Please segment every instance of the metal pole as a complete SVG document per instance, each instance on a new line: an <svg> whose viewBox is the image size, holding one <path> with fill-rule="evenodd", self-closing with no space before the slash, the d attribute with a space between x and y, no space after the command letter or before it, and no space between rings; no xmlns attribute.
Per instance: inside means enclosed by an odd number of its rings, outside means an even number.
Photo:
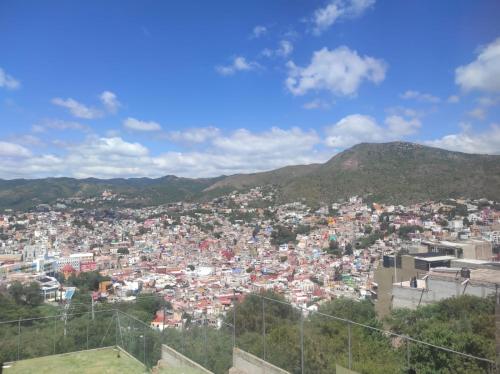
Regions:
<svg viewBox="0 0 500 374"><path fill-rule="evenodd" d="M53 342L53 354L57 353L56 352L56 334L57 322L57 318L58 317L54 316L54 325Z"/></svg>
<svg viewBox="0 0 500 374"><path fill-rule="evenodd" d="M181 340L181 346L182 352L185 356L186 355L185 350L185 331L184 320L182 320Z"/></svg>
<svg viewBox="0 0 500 374"><path fill-rule="evenodd" d="M144 350L143 355L144 359L143 362L144 360L144 365L148 366L146 364L146 327L145 325L144 332L144 344L143 348Z"/></svg>
<svg viewBox="0 0 500 374"><path fill-rule="evenodd" d="M118 347L118 317L117 310L115 310L115 319L116 317L115 326L115 347Z"/></svg>
<svg viewBox="0 0 500 374"><path fill-rule="evenodd" d="M262 309L262 330L263 350L263 360L266 361L266 338L265 333L266 335L265 316L265 302L263 297L261 297Z"/></svg>
<svg viewBox="0 0 500 374"><path fill-rule="evenodd" d="M90 317L90 313L87 313L88 318L87 318L86 335L86 348L88 351L89 347L89 331Z"/></svg>
<svg viewBox="0 0 500 374"><path fill-rule="evenodd" d="M19 319L18 324L18 338L17 355L17 360L18 362L20 358L20 354L21 336L21 322Z"/></svg>
<svg viewBox="0 0 500 374"><path fill-rule="evenodd" d="M350 371L352 368L352 360L351 341L351 323L349 320L348 325L348 367Z"/></svg>
<svg viewBox="0 0 500 374"><path fill-rule="evenodd" d="M410 343L409 339L406 339L407 351L407 367L409 370L411 366L410 363Z"/></svg>
<svg viewBox="0 0 500 374"><path fill-rule="evenodd" d="M236 301L235 290L233 290L233 348L237 347L236 346Z"/></svg>
<svg viewBox="0 0 500 374"><path fill-rule="evenodd" d="M94 302L92 294L91 297L91 304L92 316L92 320L96 319L95 318L94 307Z"/></svg>
<svg viewBox="0 0 500 374"><path fill-rule="evenodd" d="M303 311L301 307L300 311L301 315L300 327L300 331L301 337L300 335L301 353L301 373L304 374L305 370L304 372L304 320Z"/></svg>
<svg viewBox="0 0 500 374"><path fill-rule="evenodd" d="M207 345L207 316L205 312L204 327L204 341L205 361L204 359L205 364L205 368L208 368L208 364Z"/></svg>
<svg viewBox="0 0 500 374"><path fill-rule="evenodd" d="M163 311L163 322L162 333L162 337L164 334L165 328L166 312L166 306L164 306Z"/></svg>

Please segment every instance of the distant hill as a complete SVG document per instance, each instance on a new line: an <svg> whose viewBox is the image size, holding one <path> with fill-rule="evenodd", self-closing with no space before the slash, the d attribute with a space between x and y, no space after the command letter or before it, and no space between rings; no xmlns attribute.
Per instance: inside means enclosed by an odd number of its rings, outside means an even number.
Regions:
<svg viewBox="0 0 500 374"><path fill-rule="evenodd" d="M125 200L122 204L128 206L139 206L154 205L183 200L194 200L211 198L233 190L244 190L252 187L273 185L277 188L279 202L302 200L312 203L333 201L355 195L359 195L374 201L400 203L425 200L464 197L500 200L500 156L468 154L444 150L406 142L386 143L363 143L337 154L324 164L290 166L266 172L199 179L182 178L170 176L155 179L143 178L101 180L93 178L85 179L63 178L0 180L0 208L26 209L42 203L53 203L58 198L98 196L107 189L124 196Z"/></svg>
<svg viewBox="0 0 500 374"><path fill-rule="evenodd" d="M208 188L212 189L222 186L239 188L257 185L276 184L279 188L281 201L291 201L303 199L309 202L332 201L355 195L359 195L375 201L401 203L431 199L440 199L462 197L500 199L500 156L468 154L444 150L406 142L393 142L389 143L365 143L359 144L334 156L327 162L321 165L312 165L280 169L270 172L226 177Z"/></svg>
<svg viewBox="0 0 500 374"><path fill-rule="evenodd" d="M0 210L9 208L23 210L45 203L54 203L57 199L77 197L88 198L100 196L105 190L109 190L125 198L121 205L130 206L142 206L155 205L184 200L192 200L203 194L203 190L219 180L220 178L195 179L181 178L174 176L167 176L159 178L102 179L90 178L86 179L60 178L0 180Z"/></svg>

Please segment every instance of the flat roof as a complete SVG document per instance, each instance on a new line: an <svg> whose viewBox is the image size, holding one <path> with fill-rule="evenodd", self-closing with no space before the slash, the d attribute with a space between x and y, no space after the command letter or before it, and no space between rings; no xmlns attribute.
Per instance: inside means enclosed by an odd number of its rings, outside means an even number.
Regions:
<svg viewBox="0 0 500 374"><path fill-rule="evenodd" d="M436 256L432 257L415 257L415 259L418 259L427 262L435 262L442 261L453 260L458 259L454 256Z"/></svg>
<svg viewBox="0 0 500 374"><path fill-rule="evenodd" d="M500 270L488 269L470 269L470 281L489 283L494 284L500 284ZM455 272L445 271L441 271L438 269L431 269L429 274L431 277L434 276L456 279L457 275L460 271ZM462 278L459 279L463 280Z"/></svg>

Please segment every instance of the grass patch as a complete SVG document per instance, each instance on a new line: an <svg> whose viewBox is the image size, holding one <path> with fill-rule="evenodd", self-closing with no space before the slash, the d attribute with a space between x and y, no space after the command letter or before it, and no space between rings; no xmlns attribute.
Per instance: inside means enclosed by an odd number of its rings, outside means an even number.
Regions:
<svg viewBox="0 0 500 374"><path fill-rule="evenodd" d="M148 372L142 363L132 358L123 352L120 352L120 357L117 357L117 351L113 348L104 348L95 350L83 351L65 354L49 356L19 361L14 363L9 367L4 368L4 374L30 374L34 373L41 374L51 374L55 373L74 374L80 373L97 374L106 373L104 374L143 373Z"/></svg>

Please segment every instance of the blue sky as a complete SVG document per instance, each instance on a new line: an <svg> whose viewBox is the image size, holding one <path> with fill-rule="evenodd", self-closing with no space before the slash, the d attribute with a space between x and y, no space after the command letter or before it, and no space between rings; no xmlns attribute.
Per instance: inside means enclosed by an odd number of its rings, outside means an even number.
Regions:
<svg viewBox="0 0 500 374"><path fill-rule="evenodd" d="M272 1L25 1L3 0L0 9L0 178L32 178L49 176L100 177L156 177L169 174L198 177L267 170L291 164L322 162L356 143L404 140L470 153L500 153L500 2L496 1L384 1L380 0Z"/></svg>

